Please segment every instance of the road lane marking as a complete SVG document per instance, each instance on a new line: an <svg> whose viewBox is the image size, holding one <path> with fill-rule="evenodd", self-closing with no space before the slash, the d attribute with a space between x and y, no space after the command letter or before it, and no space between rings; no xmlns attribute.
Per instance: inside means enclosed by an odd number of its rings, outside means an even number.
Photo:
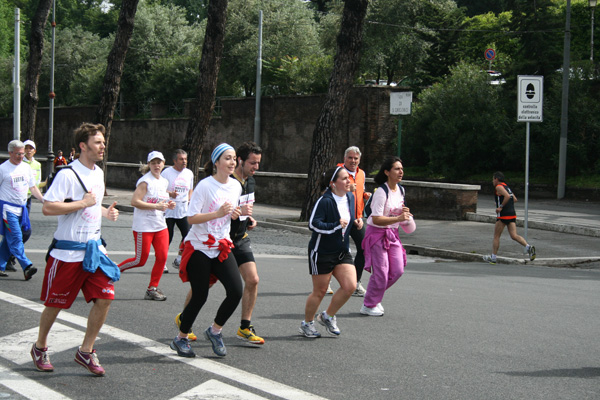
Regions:
<svg viewBox="0 0 600 400"><path fill-rule="evenodd" d="M167 357L178 362L182 362L211 374L215 374L243 385L248 386L281 398L291 400L304 400L308 399L327 400L322 397L263 377L204 358L185 358L177 356L167 345L139 335L105 324L100 332L122 341L127 342L159 355ZM41 313L44 308L43 304L33 302L5 292L0 291L0 300ZM57 319L79 326L85 330L87 326L87 318L81 317L63 310L58 315Z"/></svg>
<svg viewBox="0 0 600 400"><path fill-rule="evenodd" d="M254 256L258 258L266 258L271 259L275 258L278 259L307 259L307 256L293 255L285 255L261 253L254 252ZM134 250L128 251L111 251L109 248L108 253L108 257L117 256L134 256L135 254ZM47 254L47 249L26 249L26 253L35 254ZM168 255L170 257L176 257L178 254L178 252L169 252ZM154 256L154 251L150 250L149 256Z"/></svg>
<svg viewBox="0 0 600 400"><path fill-rule="evenodd" d="M0 357L11 361L14 363L21 365L32 362L30 351L32 346L38 335L38 328L32 328L0 338ZM77 348L83 339L85 333L56 322L49 333L48 342L53 344L50 354Z"/></svg>
<svg viewBox="0 0 600 400"><path fill-rule="evenodd" d="M242 399L247 400L267 400L265 398L224 383L211 379L169 400L184 400L207 399L236 400Z"/></svg>
<svg viewBox="0 0 600 400"><path fill-rule="evenodd" d="M70 400L70 398L65 396L18 373L10 370L0 365L0 384L28 399L35 400Z"/></svg>

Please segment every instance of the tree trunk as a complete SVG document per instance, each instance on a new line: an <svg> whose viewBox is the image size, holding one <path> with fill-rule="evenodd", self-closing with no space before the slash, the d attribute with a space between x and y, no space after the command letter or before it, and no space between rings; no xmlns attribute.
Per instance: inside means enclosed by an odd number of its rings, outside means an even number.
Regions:
<svg viewBox="0 0 600 400"><path fill-rule="evenodd" d="M123 0L118 21L118 26L113 46L108 56L106 73L104 78L101 101L96 113L97 122L103 124L106 129L105 139L106 145L104 159L101 164L106 176L106 163L108 159L109 141L114 113L117 102L120 89L120 85L126 56L133 32L135 16L139 0Z"/></svg>
<svg viewBox="0 0 600 400"><path fill-rule="evenodd" d="M337 39L337 52L325 102L317 121L313 135L308 174L306 194L301 213L301 220L306 221L320 195L319 184L320 177L325 170L335 165L337 157L333 154L333 144L336 136L342 128L342 119L346 109L348 97L351 88L359 65L363 24L369 0L346 0L342 20L340 32Z"/></svg>
<svg viewBox="0 0 600 400"><path fill-rule="evenodd" d="M35 129L37 109L39 98L38 87L41 70L44 42L44 31L48 18L53 0L39 0L37 9L31 24L30 48L26 76L25 88L23 92L21 128L22 132L21 137L35 140Z"/></svg>
<svg viewBox="0 0 600 400"><path fill-rule="evenodd" d="M193 115L189 122L183 147L188 153L188 168L194 172L195 183L199 180L199 169L201 165L201 160L204 139L207 133L214 108L218 77L223 53L228 0L210 0L208 7L207 24L205 36L199 68L197 105Z"/></svg>

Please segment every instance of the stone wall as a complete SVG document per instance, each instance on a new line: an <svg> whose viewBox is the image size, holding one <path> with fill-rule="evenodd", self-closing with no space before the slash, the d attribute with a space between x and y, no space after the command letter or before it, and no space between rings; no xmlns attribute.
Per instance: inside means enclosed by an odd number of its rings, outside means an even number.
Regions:
<svg viewBox="0 0 600 400"><path fill-rule="evenodd" d="M260 170L274 172L307 173L314 127L325 99L324 95L308 96L281 96L263 97L261 101L261 147L265 150ZM389 116L389 92L403 89L380 87L354 87L349 98L348 109L335 142L335 153L341 162L344 149L351 145L358 145L363 152L361 167L368 171L376 168L380 159L396 147L389 141L396 138L396 117ZM108 160L116 162L142 162L150 150L161 150L167 157L170 152L182 145L187 127L190 113L194 106L192 102L187 102L184 109L187 116L179 118L156 118L167 113L167 108L156 104L152 109L153 119L134 119L130 117L137 113L128 109L121 111L125 118L114 121L109 141ZM255 98L221 98L220 103L220 114L213 118L205 142L203 160L208 160L213 147L219 143L226 142L236 146L247 140L253 140ZM72 146L71 133L82 122L94 122L96 106L83 107L56 107L54 112L53 147L55 152L60 148L67 154ZM48 108L40 108L38 112L35 140L38 147L38 158L46 158L48 144ZM12 119L0 119L0 143L8 143L12 138Z"/></svg>
<svg viewBox="0 0 600 400"><path fill-rule="evenodd" d="M408 205L413 213L423 219L458 220L464 219L466 212L477 212L477 194L480 189L479 185L456 184L418 181L403 181L401 185L405 187ZM293 207L301 207L306 191L307 174L262 172L258 171L255 176L257 187L256 198L259 203ZM108 167L110 172L107 176L107 186L124 188L133 190L136 180L140 177L136 165L123 163L109 163ZM376 186L371 178L367 178L366 186L368 191L372 192Z"/></svg>

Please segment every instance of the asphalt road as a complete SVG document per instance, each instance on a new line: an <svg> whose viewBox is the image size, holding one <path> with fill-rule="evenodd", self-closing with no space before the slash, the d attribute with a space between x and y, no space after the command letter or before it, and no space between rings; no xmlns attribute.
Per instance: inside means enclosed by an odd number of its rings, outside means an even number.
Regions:
<svg viewBox="0 0 600 400"><path fill-rule="evenodd" d="M304 304L311 287L306 258L307 235L259 227L251 233L261 276L258 302L252 319L258 333L267 343L259 349L235 339L240 308L223 330L229 355L220 359L213 354L208 342L200 338L192 345L198 357L191 359L178 358L168 345L177 332L172 318L181 310L187 288L173 271L163 276L160 286L168 297L166 302L143 301L153 258L143 268L127 271L116 285L116 297L105 326L96 343L99 357L108 374L102 378L93 377L72 359L82 339L89 307L81 296L70 310L62 311L49 343L55 372L44 373L34 370L28 351L37 334L40 308L39 294L43 269L27 283L19 272L0 280L0 399L96 399L100 398L137 399L313 399L600 399L600 348L596 340L600 327L600 271L447 261L438 259L411 257L405 275L384 297L385 316L378 318L359 315L361 299L352 297L337 317L342 336L310 339L299 336L298 327L303 317ZM132 215L123 213L118 223L104 222L103 233L112 259L118 262L133 254ZM35 203L32 214L34 233L27 245L28 255L40 268L55 225L55 218L42 217L39 204ZM216 284L193 329L198 335L210 324L225 291Z"/></svg>

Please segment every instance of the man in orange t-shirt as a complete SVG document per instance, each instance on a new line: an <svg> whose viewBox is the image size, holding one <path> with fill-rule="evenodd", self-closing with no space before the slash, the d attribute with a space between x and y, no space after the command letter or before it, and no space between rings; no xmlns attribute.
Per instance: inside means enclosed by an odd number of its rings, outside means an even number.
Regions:
<svg viewBox="0 0 600 400"><path fill-rule="evenodd" d="M351 184L351 190L355 197L355 210L356 220L352 226L350 234L357 248L357 252L354 260L357 276L357 287L353 295L360 297L364 297L365 291L361 283L361 278L365 262L362 246L362 241L365 234L366 225L362 219L365 203L372 194L365 191L365 172L358 167L360 161L361 153L358 147L352 146L345 150L344 158L344 162L337 165L342 166L348 171Z"/></svg>

